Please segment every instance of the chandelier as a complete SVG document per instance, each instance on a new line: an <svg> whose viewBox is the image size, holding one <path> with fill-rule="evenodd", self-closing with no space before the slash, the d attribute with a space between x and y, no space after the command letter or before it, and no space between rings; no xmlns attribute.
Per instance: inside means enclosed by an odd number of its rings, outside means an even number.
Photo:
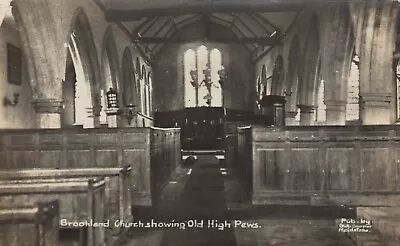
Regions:
<svg viewBox="0 0 400 246"><path fill-rule="evenodd" d="M218 88L222 87L224 83L227 79L227 75L224 67L222 65L220 70L218 70L219 79L218 82L220 86L213 82L212 79L211 72L212 74L211 68L209 63L207 63L205 68L202 72L204 76L204 78L199 84L199 81L198 70L196 69L190 71L191 80L190 81L191 85L197 90L198 89L202 86L206 87L208 93L202 98L206 100L206 104L211 107L211 102L213 98L211 94L212 87Z"/></svg>
<svg viewBox="0 0 400 246"><path fill-rule="evenodd" d="M225 69L224 66L221 66L221 68L218 72L219 78L219 82L222 87L224 83L227 79L227 74Z"/></svg>
<svg viewBox="0 0 400 246"><path fill-rule="evenodd" d="M193 87L197 89L198 89L199 85L198 80L198 71L196 70L191 70L190 72L191 80L190 82Z"/></svg>

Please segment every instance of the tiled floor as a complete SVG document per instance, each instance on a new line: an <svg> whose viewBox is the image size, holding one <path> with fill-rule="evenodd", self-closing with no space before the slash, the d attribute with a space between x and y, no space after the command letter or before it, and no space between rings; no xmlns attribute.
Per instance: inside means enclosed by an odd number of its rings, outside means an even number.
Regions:
<svg viewBox="0 0 400 246"><path fill-rule="evenodd" d="M291 246L348 246L353 245L345 235L337 232L334 220L338 216L346 217L354 215L352 211L340 211L336 208L314 208L303 206L290 207L274 206L265 207L259 206L251 206L246 195L231 170L221 167L217 159L213 156L201 156L193 166L179 169L173 176L171 180L164 190L156 206L148 217L143 219L153 219L159 222L181 222L184 227L171 229L160 228L145 230L131 230L123 246L204 246L268 246L272 245ZM254 226L258 224L258 228L242 228L243 225ZM192 221L196 221L196 226L192 225Z"/></svg>

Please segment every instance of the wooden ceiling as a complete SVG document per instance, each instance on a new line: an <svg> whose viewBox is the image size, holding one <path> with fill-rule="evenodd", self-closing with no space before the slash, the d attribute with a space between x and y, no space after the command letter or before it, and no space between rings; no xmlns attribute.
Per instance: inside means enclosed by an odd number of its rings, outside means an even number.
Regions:
<svg viewBox="0 0 400 246"><path fill-rule="evenodd" d="M134 43L143 49L145 53L156 54L166 43L214 42L231 44L236 43L244 45L250 52L255 53L280 44L287 31L297 19L300 12L307 8L332 3L347 2L343 0L94 0L103 10L108 21L116 23L128 34ZM210 35L208 31L213 24L226 28L232 35L228 37L217 37ZM180 30L195 24L203 26L202 30L191 36L180 35Z"/></svg>

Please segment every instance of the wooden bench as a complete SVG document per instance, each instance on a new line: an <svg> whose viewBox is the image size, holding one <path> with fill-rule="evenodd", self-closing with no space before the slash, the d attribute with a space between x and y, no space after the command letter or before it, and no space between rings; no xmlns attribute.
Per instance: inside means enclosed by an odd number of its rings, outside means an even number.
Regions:
<svg viewBox="0 0 400 246"><path fill-rule="evenodd" d="M82 178L75 178L73 179L47 179L11 181L1 181L0 188L0 203L3 206L15 206L19 204L33 205L38 202L52 199L56 199L60 201L60 229L77 229L79 233L78 245L105 246L105 231L104 222L106 222L105 211L106 200L105 181L103 178L92 179Z"/></svg>
<svg viewBox="0 0 400 246"><path fill-rule="evenodd" d="M11 246L55 246L59 245L59 205L58 201L54 201L50 202L43 202L33 206L28 206L24 205L20 206L4 206L0 207L0 245Z"/></svg>
<svg viewBox="0 0 400 246"><path fill-rule="evenodd" d="M105 168L85 168L63 169L23 169L8 171L0 171L0 185L2 182L13 183L28 183L47 182L50 180L55 180L52 182L62 179L67 179L71 181L77 178L88 178L101 177L105 179L106 183L105 191L107 199L105 207L106 209L106 218L109 219L111 224L107 231L106 240L110 243L116 239L122 233L125 228L119 227L114 227L113 225L116 220L127 222L131 222L133 220L131 210L131 169L130 165L125 167Z"/></svg>

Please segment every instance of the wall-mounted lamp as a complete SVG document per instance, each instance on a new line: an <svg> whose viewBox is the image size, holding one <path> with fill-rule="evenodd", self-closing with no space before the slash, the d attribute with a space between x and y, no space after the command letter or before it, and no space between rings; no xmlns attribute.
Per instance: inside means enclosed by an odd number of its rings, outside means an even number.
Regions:
<svg viewBox="0 0 400 246"><path fill-rule="evenodd" d="M130 125L131 125L133 118L136 116L137 112L137 106L132 104L129 104L125 106L124 111L121 115L122 116L124 116L127 120L129 124Z"/></svg>
<svg viewBox="0 0 400 246"><path fill-rule="evenodd" d="M110 88L108 92L106 94L107 104L107 108L110 109L118 109L118 95L117 91L116 91L112 88Z"/></svg>
<svg viewBox="0 0 400 246"><path fill-rule="evenodd" d="M137 112L136 109L137 105L130 104L126 105L123 110L120 110L118 104L118 95L117 91L112 88L110 88L108 92L106 94L107 103L107 107L106 114L109 116L115 115L119 115L125 117L130 125L131 125L132 121L135 116Z"/></svg>
<svg viewBox="0 0 400 246"><path fill-rule="evenodd" d="M10 106L14 107L15 106L19 103L19 98L20 94L19 93L15 93L13 94L13 98L11 101L6 95L3 100L3 104L5 107Z"/></svg>

